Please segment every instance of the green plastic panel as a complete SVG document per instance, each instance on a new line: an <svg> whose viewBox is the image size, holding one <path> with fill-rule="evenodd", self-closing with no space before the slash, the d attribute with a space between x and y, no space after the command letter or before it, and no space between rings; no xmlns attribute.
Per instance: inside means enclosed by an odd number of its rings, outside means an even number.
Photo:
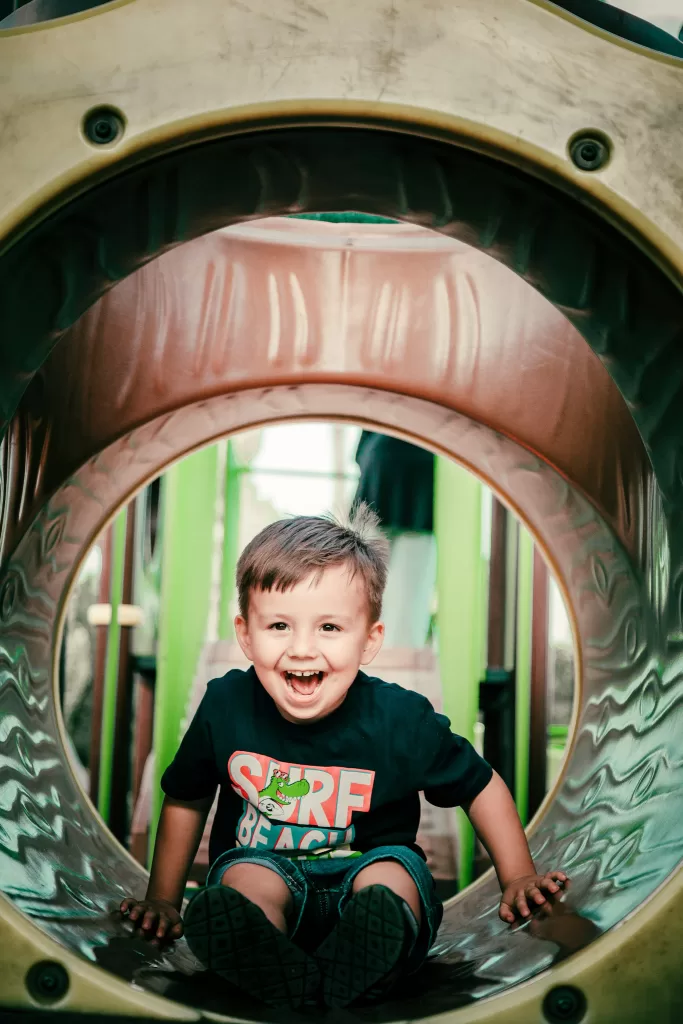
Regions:
<svg viewBox="0 0 683 1024"><path fill-rule="evenodd" d="M437 541L438 641L444 711L450 719L455 732L474 742L479 703L479 688L484 670L486 607L481 538L482 514L482 485L472 474L448 459L437 458L435 470L435 533ZM475 835L464 812L458 808L459 856L459 884L462 889L472 880Z"/></svg>
<svg viewBox="0 0 683 1024"><path fill-rule="evenodd" d="M530 722L531 652L533 577L533 560L534 548L533 541L527 530L520 526L518 556L517 599L516 691L515 717L515 800L522 823L526 825L528 817L528 789Z"/></svg>
<svg viewBox="0 0 683 1024"><path fill-rule="evenodd" d="M217 448L211 445L173 466L166 474L163 499L163 567L160 608L154 729L155 768L152 813L152 834L154 834L163 796L159 784L160 778L176 751L188 698L204 641L209 610L217 473Z"/></svg>

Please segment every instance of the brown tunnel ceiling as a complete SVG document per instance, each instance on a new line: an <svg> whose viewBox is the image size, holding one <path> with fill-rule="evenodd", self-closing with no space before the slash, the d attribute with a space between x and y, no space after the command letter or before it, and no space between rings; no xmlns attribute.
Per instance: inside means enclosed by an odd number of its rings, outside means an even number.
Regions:
<svg viewBox="0 0 683 1024"><path fill-rule="evenodd" d="M576 330L551 304L500 263L462 243L410 225L348 225L277 218L223 230L176 248L127 278L102 298L69 330L31 385L3 447L5 479L13 481L4 494L14 502L5 510L2 555L7 553L55 486L121 435L168 412L245 388L345 382L441 402L446 388L449 408L519 442L573 481L594 502L634 554L642 523L644 494L648 493L649 461L627 407L603 366Z"/></svg>

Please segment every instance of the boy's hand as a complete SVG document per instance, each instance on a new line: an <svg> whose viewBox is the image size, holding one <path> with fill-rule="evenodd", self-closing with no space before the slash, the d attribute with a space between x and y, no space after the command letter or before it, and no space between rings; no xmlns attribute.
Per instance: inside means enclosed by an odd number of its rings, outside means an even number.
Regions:
<svg viewBox="0 0 683 1024"><path fill-rule="evenodd" d="M558 882L566 883L568 879L565 873L558 871L552 871L542 875L528 875L515 879L506 885L502 895L499 910L499 916L504 922L515 923L515 909L524 918L530 917L529 901L538 906L546 903L546 899L541 890L545 890L552 894L559 892L561 887Z"/></svg>
<svg viewBox="0 0 683 1024"><path fill-rule="evenodd" d="M171 941L180 937L183 933L182 919L174 905L167 901L160 899L148 899L140 900L130 897L123 900L120 906L121 915L127 915L132 922L141 928L146 938Z"/></svg>

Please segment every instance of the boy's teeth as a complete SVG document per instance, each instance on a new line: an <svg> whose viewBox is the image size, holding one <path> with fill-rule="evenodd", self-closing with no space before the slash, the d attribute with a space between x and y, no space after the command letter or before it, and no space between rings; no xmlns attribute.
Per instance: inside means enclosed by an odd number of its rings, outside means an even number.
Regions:
<svg viewBox="0 0 683 1024"><path fill-rule="evenodd" d="M322 671L287 671L285 675L293 689L303 695L310 696L322 680Z"/></svg>

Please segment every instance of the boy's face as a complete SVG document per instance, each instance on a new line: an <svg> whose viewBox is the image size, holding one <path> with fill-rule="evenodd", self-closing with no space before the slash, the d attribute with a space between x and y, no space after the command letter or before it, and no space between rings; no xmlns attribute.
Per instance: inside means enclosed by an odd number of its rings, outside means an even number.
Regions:
<svg viewBox="0 0 683 1024"><path fill-rule="evenodd" d="M369 621L368 602L362 578L357 574L352 579L346 564L324 569L318 582L314 573L286 592L252 590L249 601L248 622L240 615L235 620L237 637L243 651L253 664L261 684L274 700L282 716L290 722L313 722L325 717L341 705L362 664L368 664L381 648L384 631L383 623Z"/></svg>

